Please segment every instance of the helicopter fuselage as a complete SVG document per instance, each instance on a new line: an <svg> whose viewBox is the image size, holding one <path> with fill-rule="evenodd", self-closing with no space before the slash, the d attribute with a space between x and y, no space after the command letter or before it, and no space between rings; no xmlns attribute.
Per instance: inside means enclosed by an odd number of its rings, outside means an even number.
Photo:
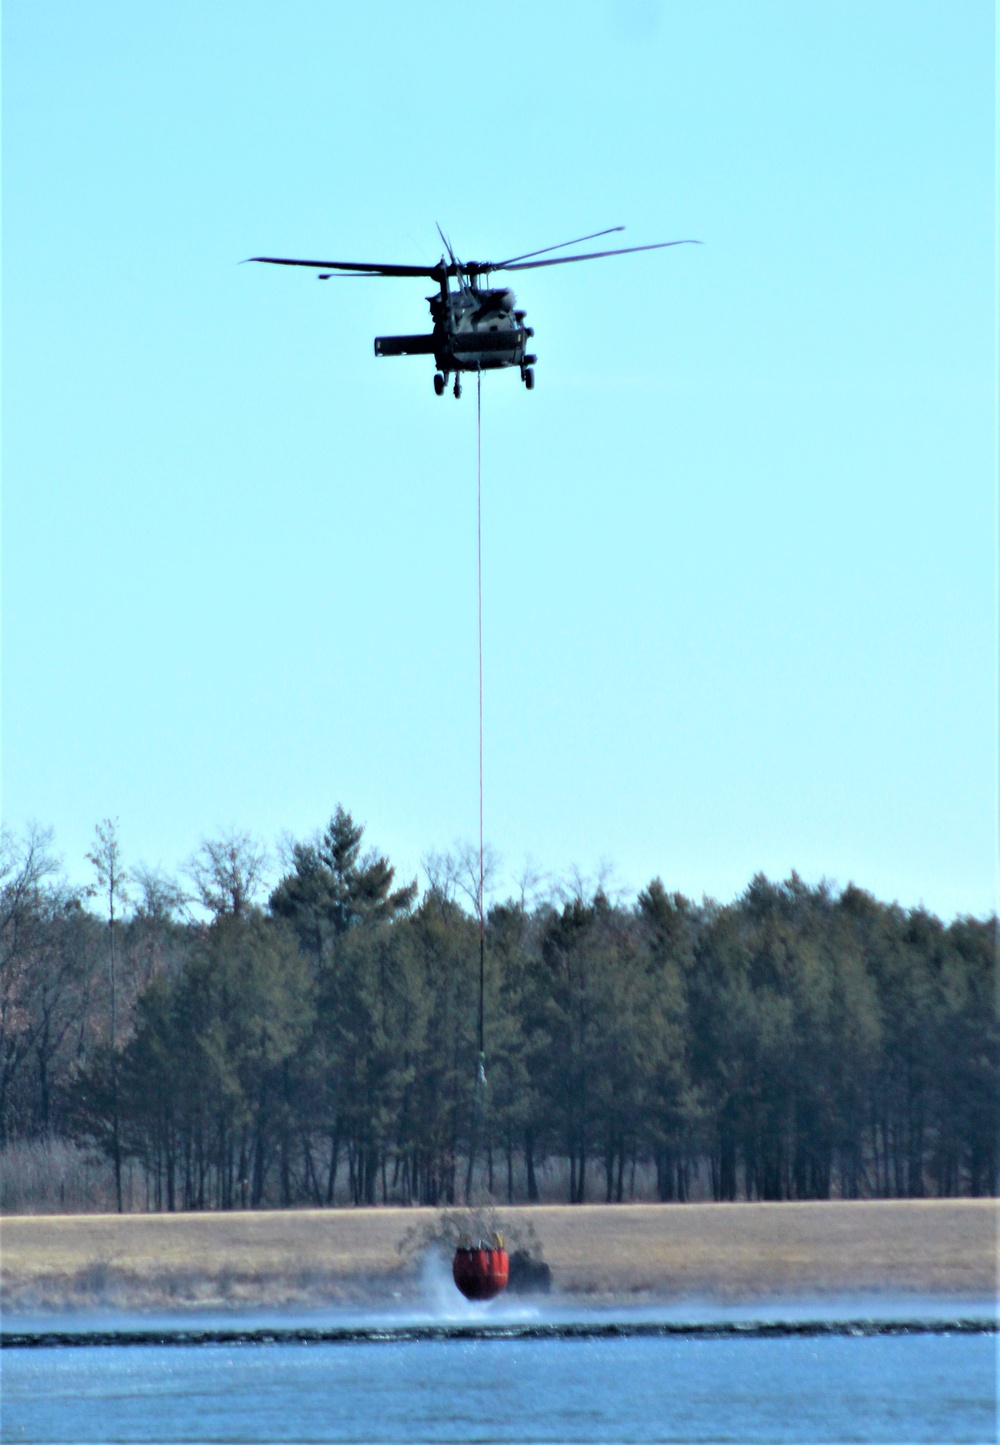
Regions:
<svg viewBox="0 0 1000 1445"><path fill-rule="evenodd" d="M516 298L509 288L476 287L460 278L459 290L451 291L445 275L439 292L428 298L434 331L428 335L378 337L373 344L378 357L420 354L433 354L441 380L434 383L440 395L452 373L519 367L523 380L530 390L533 380L530 370L537 357L526 353L526 343L533 335L533 329L524 325L525 311L516 309Z"/></svg>

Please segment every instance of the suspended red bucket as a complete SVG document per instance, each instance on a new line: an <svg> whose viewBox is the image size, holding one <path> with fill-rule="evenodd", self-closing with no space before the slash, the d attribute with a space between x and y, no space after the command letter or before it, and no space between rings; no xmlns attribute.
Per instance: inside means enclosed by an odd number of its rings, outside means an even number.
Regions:
<svg viewBox="0 0 1000 1445"><path fill-rule="evenodd" d="M497 1235L489 1242L482 1240L468 1244L460 1244L456 1250L453 1261L453 1278L458 1289L468 1300L485 1301L495 1298L507 1287L509 1276L509 1259L501 1236Z"/></svg>

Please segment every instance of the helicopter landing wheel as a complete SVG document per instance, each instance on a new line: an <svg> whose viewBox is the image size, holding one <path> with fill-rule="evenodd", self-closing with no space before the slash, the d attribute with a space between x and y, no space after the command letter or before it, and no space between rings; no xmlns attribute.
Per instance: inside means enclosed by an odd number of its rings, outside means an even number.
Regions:
<svg viewBox="0 0 1000 1445"><path fill-rule="evenodd" d="M462 390L459 373L456 373L453 389L453 394L456 399L460 398Z"/></svg>
<svg viewBox="0 0 1000 1445"><path fill-rule="evenodd" d="M446 378L440 373L435 373L433 380L435 393L439 396L443 395L446 385Z"/></svg>
<svg viewBox="0 0 1000 1445"><path fill-rule="evenodd" d="M525 370L523 378L524 384L527 390L531 391L534 387L534 370L530 367Z"/></svg>

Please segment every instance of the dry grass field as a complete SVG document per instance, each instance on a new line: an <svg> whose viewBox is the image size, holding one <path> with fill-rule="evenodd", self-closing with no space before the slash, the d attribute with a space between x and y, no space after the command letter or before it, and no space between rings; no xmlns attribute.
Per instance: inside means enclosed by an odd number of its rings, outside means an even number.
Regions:
<svg viewBox="0 0 1000 1445"><path fill-rule="evenodd" d="M997 1200L936 1200L714 1205L542 1206L500 1209L500 1221L515 1236L530 1236L552 1270L553 1290L595 1296L665 1298L695 1294L748 1299L781 1293L889 1290L959 1295L991 1294L996 1286ZM142 1308L314 1304L412 1294L417 1282L404 1246L441 1219L433 1210L378 1208L217 1214L12 1216L0 1220L0 1285L5 1310L110 1305Z"/></svg>

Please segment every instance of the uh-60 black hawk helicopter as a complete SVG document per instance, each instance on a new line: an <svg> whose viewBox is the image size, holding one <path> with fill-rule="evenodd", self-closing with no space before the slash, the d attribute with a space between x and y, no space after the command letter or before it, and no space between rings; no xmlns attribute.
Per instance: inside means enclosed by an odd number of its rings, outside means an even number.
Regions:
<svg viewBox="0 0 1000 1445"><path fill-rule="evenodd" d="M316 269L320 281L338 275L405 277L426 277L437 283L440 291L428 298L433 325L431 334L377 337L374 343L376 357L433 354L437 368L434 378L435 393L441 396L454 372L454 396L461 396L461 372L518 367L526 389L533 389L536 357L525 348L535 332L524 324L526 312L517 308L514 292L508 288L491 288L489 282L490 273L532 269L699 242L682 240L540 260L533 258L625 229L619 226L498 262L459 262L443 232L437 228L448 253L434 266L306 260L268 256L252 257L251 261ZM449 281L454 277L458 290L451 291Z"/></svg>

